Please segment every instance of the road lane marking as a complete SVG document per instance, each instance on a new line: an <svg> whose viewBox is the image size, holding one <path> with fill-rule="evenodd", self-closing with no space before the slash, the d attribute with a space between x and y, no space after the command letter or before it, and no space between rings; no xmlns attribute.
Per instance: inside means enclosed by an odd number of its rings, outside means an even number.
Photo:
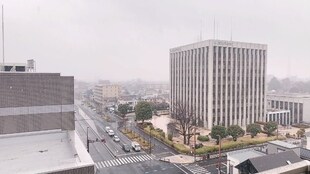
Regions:
<svg viewBox="0 0 310 174"><path fill-rule="evenodd" d="M128 159L129 158L124 158L124 161L125 159L128 163L132 163L133 162Z"/></svg>
<svg viewBox="0 0 310 174"><path fill-rule="evenodd" d="M125 164L122 159L117 159L123 164Z"/></svg>
<svg viewBox="0 0 310 174"><path fill-rule="evenodd" d="M107 161L107 164L108 162L109 166L111 166L113 165L109 162L111 161Z"/></svg>
<svg viewBox="0 0 310 174"><path fill-rule="evenodd" d="M101 164L99 163L98 162L99 168L102 168Z"/></svg>
<svg viewBox="0 0 310 174"><path fill-rule="evenodd" d="M106 167L102 161L100 162L103 167Z"/></svg>
<svg viewBox="0 0 310 174"><path fill-rule="evenodd" d="M120 164L121 166L121 162L117 159L116 158L116 162Z"/></svg>
<svg viewBox="0 0 310 174"><path fill-rule="evenodd" d="M148 160L148 157L147 159L145 155L140 156L146 160Z"/></svg>
<svg viewBox="0 0 310 174"><path fill-rule="evenodd" d="M108 167L109 167L108 163L105 161L104 160L104 164Z"/></svg>
<svg viewBox="0 0 310 174"><path fill-rule="evenodd" d="M130 160L132 160L132 162L136 162L134 158L133 157L129 157Z"/></svg>
<svg viewBox="0 0 310 174"><path fill-rule="evenodd" d="M98 168L99 168L97 163L95 163L97 169Z"/></svg>
<svg viewBox="0 0 310 174"><path fill-rule="evenodd" d="M139 161L134 155L133 157L138 163Z"/></svg>

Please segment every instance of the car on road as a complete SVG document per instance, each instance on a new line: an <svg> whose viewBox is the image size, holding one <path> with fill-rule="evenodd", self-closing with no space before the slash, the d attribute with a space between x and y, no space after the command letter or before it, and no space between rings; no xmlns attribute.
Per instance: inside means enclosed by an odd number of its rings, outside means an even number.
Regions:
<svg viewBox="0 0 310 174"><path fill-rule="evenodd" d="M139 144L140 143L134 142L132 142L132 148L135 149L133 150L137 152L141 150L141 148Z"/></svg>
<svg viewBox="0 0 310 174"><path fill-rule="evenodd" d="M130 152L132 150L130 150L131 148L129 147L131 146L127 144L123 144L122 147L122 149L126 152Z"/></svg>
<svg viewBox="0 0 310 174"><path fill-rule="evenodd" d="M120 138L116 135L114 135L113 140L116 142L120 142Z"/></svg>
<svg viewBox="0 0 310 174"><path fill-rule="evenodd" d="M109 132L110 128L108 125L105 129L107 133Z"/></svg>
<svg viewBox="0 0 310 174"><path fill-rule="evenodd" d="M110 136L114 136L115 135L114 131L110 129L108 132L109 137Z"/></svg>

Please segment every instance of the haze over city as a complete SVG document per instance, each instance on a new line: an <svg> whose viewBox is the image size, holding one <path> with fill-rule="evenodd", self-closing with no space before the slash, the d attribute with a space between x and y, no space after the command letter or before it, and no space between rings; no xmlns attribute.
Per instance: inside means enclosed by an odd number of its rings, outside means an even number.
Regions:
<svg viewBox="0 0 310 174"><path fill-rule="evenodd" d="M215 35L216 39L230 40L232 32L232 40L237 41L268 44L268 74L272 74L278 77L295 76L302 78L309 78L310 54L308 47L310 43L310 1L285 1L281 0L251 1L242 0L236 1L179 1L175 0L167 1L145 1L141 0L129 1L108 0L104 1L63 1L11 0L4 1L5 35L5 52L6 62L22 62L26 59L33 58L37 61L38 71L45 72L61 72L65 75L73 75L78 79L92 81L100 79L123 80L138 78L145 80L164 81L169 81L169 49L178 46L203 40L214 38L214 17L216 22Z"/></svg>

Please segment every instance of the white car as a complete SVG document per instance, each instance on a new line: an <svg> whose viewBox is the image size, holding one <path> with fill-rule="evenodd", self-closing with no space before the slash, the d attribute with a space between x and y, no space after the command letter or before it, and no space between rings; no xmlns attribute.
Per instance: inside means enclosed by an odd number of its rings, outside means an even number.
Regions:
<svg viewBox="0 0 310 174"><path fill-rule="evenodd" d="M116 142L120 142L120 140L118 136L114 135L113 140Z"/></svg>
<svg viewBox="0 0 310 174"><path fill-rule="evenodd" d="M108 132L109 137L110 136L114 136L115 135L114 131L110 129Z"/></svg>
<svg viewBox="0 0 310 174"><path fill-rule="evenodd" d="M110 128L108 125L105 129L107 133L109 132Z"/></svg>
<svg viewBox="0 0 310 174"><path fill-rule="evenodd" d="M132 142L132 148L135 149L133 150L137 152L141 150L141 149L140 145L136 142Z"/></svg>

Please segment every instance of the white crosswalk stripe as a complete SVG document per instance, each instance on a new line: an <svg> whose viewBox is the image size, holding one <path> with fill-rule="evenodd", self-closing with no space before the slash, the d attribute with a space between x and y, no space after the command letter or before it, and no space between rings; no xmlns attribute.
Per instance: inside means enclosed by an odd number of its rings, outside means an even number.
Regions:
<svg viewBox="0 0 310 174"><path fill-rule="evenodd" d="M145 155L140 156L145 160L148 160Z"/></svg>
<svg viewBox="0 0 310 174"><path fill-rule="evenodd" d="M190 171L194 174L210 174L210 172L206 169L196 164L183 164L185 165L181 165Z"/></svg>
<svg viewBox="0 0 310 174"><path fill-rule="evenodd" d="M121 158L120 160L123 164L127 164L126 160Z"/></svg>
<svg viewBox="0 0 310 174"><path fill-rule="evenodd" d="M108 162L109 166L111 166L113 165L109 162L111 161L107 161L107 164Z"/></svg>
<svg viewBox="0 0 310 174"><path fill-rule="evenodd" d="M130 157L128 158L134 162L136 162L136 160L132 157Z"/></svg>
<svg viewBox="0 0 310 174"><path fill-rule="evenodd" d="M102 168L101 164L99 162L98 164L99 168Z"/></svg>
<svg viewBox="0 0 310 174"><path fill-rule="evenodd" d="M96 168L100 169L103 168L116 166L129 164L133 163L142 162L154 159L148 155L138 155L136 156L129 156L121 158L109 160L97 162L95 164Z"/></svg>
<svg viewBox="0 0 310 174"><path fill-rule="evenodd" d="M122 164L119 159L116 159L117 162L121 165Z"/></svg>
<svg viewBox="0 0 310 174"><path fill-rule="evenodd" d="M105 160L104 162L105 166L109 167L107 166L109 166L107 162Z"/></svg>

